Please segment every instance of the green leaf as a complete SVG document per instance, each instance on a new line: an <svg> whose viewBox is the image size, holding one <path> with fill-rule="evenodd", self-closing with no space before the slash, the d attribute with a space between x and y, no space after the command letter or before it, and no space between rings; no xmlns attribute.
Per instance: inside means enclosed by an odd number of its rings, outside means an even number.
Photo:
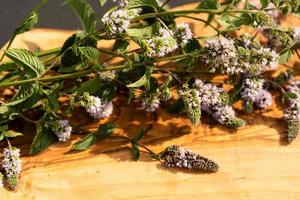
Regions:
<svg viewBox="0 0 300 200"><path fill-rule="evenodd" d="M253 102L250 100L248 100L244 102L244 112L249 113L253 112Z"/></svg>
<svg viewBox="0 0 300 200"><path fill-rule="evenodd" d="M38 57L37 57L29 51L25 49L10 49L5 51L5 55L9 58L15 62L22 68L24 73L29 77L32 78L40 76L45 70L45 68L44 63L39 60Z"/></svg>
<svg viewBox="0 0 300 200"><path fill-rule="evenodd" d="M131 8L129 7L151 7L155 9L158 9L159 7L159 6L156 0L129 0L129 2L127 6L127 7Z"/></svg>
<svg viewBox="0 0 300 200"><path fill-rule="evenodd" d="M181 98L180 98L170 106L167 111L168 113L175 114L184 112L184 108L185 108L183 99Z"/></svg>
<svg viewBox="0 0 300 200"><path fill-rule="evenodd" d="M269 2L269 0L260 0L260 1L262 8L266 8L268 6Z"/></svg>
<svg viewBox="0 0 300 200"><path fill-rule="evenodd" d="M113 47L112 51L114 51L112 52L116 51L120 53L124 52L125 51L126 51L129 46L129 42L127 40L121 39L117 39L114 44Z"/></svg>
<svg viewBox="0 0 300 200"><path fill-rule="evenodd" d="M70 68L73 67L74 69L74 65L76 65L75 67L79 65L84 61L86 60L87 55L91 55L90 54L82 55L80 49L79 51L78 47L92 47L96 48L97 46L97 41L95 37L85 32L76 32L78 33L74 34L68 38L67 39L64 43L61 49L60 55L62 55L61 60L62 67L66 68Z"/></svg>
<svg viewBox="0 0 300 200"><path fill-rule="evenodd" d="M129 88L128 99L128 105L134 97L135 93L135 90L133 88ZM1 110L0 113L1 115ZM0 106L0 108L1 108L1 107Z"/></svg>
<svg viewBox="0 0 300 200"><path fill-rule="evenodd" d="M201 48L199 41L195 38L193 38L187 42L183 49L184 51L184 52L188 53L200 50Z"/></svg>
<svg viewBox="0 0 300 200"><path fill-rule="evenodd" d="M37 24L38 20L38 14L36 12L32 12L22 24L14 31L13 35L15 36L22 33L26 32L30 30Z"/></svg>
<svg viewBox="0 0 300 200"><path fill-rule="evenodd" d="M107 84L103 84L99 87L98 87L99 89L96 94L100 97L103 102L107 102L111 101L114 97L116 93L116 88L115 84L114 84L111 82Z"/></svg>
<svg viewBox="0 0 300 200"><path fill-rule="evenodd" d="M57 141L57 138L50 126L47 126L46 123L52 120L54 120L47 114L46 114L38 121L36 131L36 135L30 148L29 154L33 154L37 153L45 149L49 146Z"/></svg>
<svg viewBox="0 0 300 200"><path fill-rule="evenodd" d="M101 125L95 133L95 134L98 140L99 139L103 139L107 137L111 136L111 135L114 131L117 126L118 125L116 125L113 123L107 123L102 125Z"/></svg>
<svg viewBox="0 0 300 200"><path fill-rule="evenodd" d="M22 133L11 130L7 130L9 131L4 132L4 136L7 137L11 137L9 138L13 137L22 136Z"/></svg>
<svg viewBox="0 0 300 200"><path fill-rule="evenodd" d="M95 134L93 133L89 133L91 134L86 135L83 139L77 142L72 146L72 150L75 150L80 151L88 149L89 147L95 144L97 140Z"/></svg>
<svg viewBox="0 0 300 200"><path fill-rule="evenodd" d="M137 144L133 142L130 144L132 144L132 148L131 149L133 158L135 161L139 160L140 156L140 152Z"/></svg>
<svg viewBox="0 0 300 200"><path fill-rule="evenodd" d="M103 139L110 136L112 134L116 127L116 125L112 123L106 123L108 124L101 125L96 132L88 134L81 140L77 142L72 146L72 150L75 150L80 151L88 149L88 148L96 143L98 139Z"/></svg>
<svg viewBox="0 0 300 200"><path fill-rule="evenodd" d="M103 5L108 1L106 0L98 0L101 6L105 6Z"/></svg>
<svg viewBox="0 0 300 200"><path fill-rule="evenodd" d="M55 111L59 109L58 95L57 92L54 91L49 94L45 91L42 92L45 94L45 95L48 101L47 100L47 104L48 106L50 111Z"/></svg>
<svg viewBox="0 0 300 200"><path fill-rule="evenodd" d="M78 48L80 52L80 53L92 63L95 65L99 68L101 68L101 67L98 63L99 53L98 49L94 47L80 47Z"/></svg>
<svg viewBox="0 0 300 200"><path fill-rule="evenodd" d="M160 23L157 21L154 22L154 23L148 26L135 28L128 28L126 31L127 34L131 37L146 38L150 38L154 35L156 34L160 27Z"/></svg>
<svg viewBox="0 0 300 200"><path fill-rule="evenodd" d="M140 130L135 136L132 141L135 143L141 139L142 139L143 135L144 137L145 132L146 132L144 127L143 126Z"/></svg>
<svg viewBox="0 0 300 200"><path fill-rule="evenodd" d="M4 104L6 105L3 105L7 107L7 111L12 111L10 112L16 111L18 112L30 108L34 105L40 100L42 96L42 92L41 87L37 84L24 84L19 87L19 90L14 97L13 97L11 102ZM3 108L4 110L6 109L4 108Z"/></svg>
<svg viewBox="0 0 300 200"><path fill-rule="evenodd" d="M230 120L226 121L224 125L230 128L238 128L243 126L247 123L245 121L239 118L234 118L232 119L228 119Z"/></svg>
<svg viewBox="0 0 300 200"><path fill-rule="evenodd" d="M151 76L152 71L152 67L146 67L146 71L144 75L138 80L135 82L128 85L126 86L129 88L140 87L147 84L148 83Z"/></svg>
<svg viewBox="0 0 300 200"><path fill-rule="evenodd" d="M3 114L9 111L9 107L7 106L2 105L1 107L0 105L0 114Z"/></svg>
<svg viewBox="0 0 300 200"><path fill-rule="evenodd" d="M2 134L4 133L0 134L0 140L1 142L4 138L4 134Z"/></svg>
<svg viewBox="0 0 300 200"><path fill-rule="evenodd" d="M299 96L295 93L291 92L286 92L282 95L284 95L284 98L297 99L298 97Z"/></svg>
<svg viewBox="0 0 300 200"><path fill-rule="evenodd" d="M204 0L195 8L198 9L210 9L217 10L219 6L218 3L218 1L216 0Z"/></svg>
<svg viewBox="0 0 300 200"><path fill-rule="evenodd" d="M79 95L83 95L84 92L86 92L92 95L93 94L97 93L97 91L99 91L101 84L101 80L98 74L97 76L96 76L92 79L85 82L81 84L77 91L78 96Z"/></svg>
<svg viewBox="0 0 300 200"><path fill-rule="evenodd" d="M280 55L279 63L282 64L286 64L284 63L288 62L292 55L292 52L289 48L289 50L282 52Z"/></svg>
<svg viewBox="0 0 300 200"><path fill-rule="evenodd" d="M91 6L84 0L69 0L67 3L77 15L79 18L86 32L91 33L95 31L96 27L96 17L95 12Z"/></svg>

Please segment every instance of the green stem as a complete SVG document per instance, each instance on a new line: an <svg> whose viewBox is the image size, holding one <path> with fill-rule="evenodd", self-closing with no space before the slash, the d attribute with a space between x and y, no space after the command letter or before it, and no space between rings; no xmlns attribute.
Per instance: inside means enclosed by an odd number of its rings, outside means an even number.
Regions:
<svg viewBox="0 0 300 200"><path fill-rule="evenodd" d="M0 63L1 63L5 55L5 53L4 52L10 48L10 47L12 44L12 43L14 40L16 36L15 34L10 40L5 50L5 51L3 51L3 53L0 59Z"/></svg>
<svg viewBox="0 0 300 200"><path fill-rule="evenodd" d="M193 17L189 16L181 16L183 17L192 19L200 21L204 23L212 28L218 33L220 33L220 30L219 30L215 27L209 23L207 21L200 18Z"/></svg>
<svg viewBox="0 0 300 200"><path fill-rule="evenodd" d="M23 80L11 82L0 83L0 88L10 86L14 86L27 83L40 82L47 82L59 80L64 79L69 79L78 77L82 76L87 75L93 72L93 70L92 69L88 69L86 70L72 73L48 77L44 77L34 78ZM159 62L163 61L172 60L183 58L195 55L199 55L199 53L195 54L191 53L189 54L187 54L172 56L164 58L158 59L156 61L145 63L137 63L132 65L132 67L137 67L155 63L155 62ZM129 67L126 65L119 65L115 66L107 67L101 70L102 71L110 71L123 69Z"/></svg>
<svg viewBox="0 0 300 200"><path fill-rule="evenodd" d="M183 14L192 14L203 13L216 14L220 14L224 12L224 10L205 9L204 9L193 9L189 10L184 10L170 11L166 11L158 13L149 13L141 15L138 16L133 19L138 20L150 18L154 18L160 16L168 15L172 14L176 16L180 16ZM255 10L228 10L225 12L236 13L241 13L258 12Z"/></svg>
<svg viewBox="0 0 300 200"><path fill-rule="evenodd" d="M13 147L12 146L8 138L6 136L5 138L7 142L9 147Z"/></svg>

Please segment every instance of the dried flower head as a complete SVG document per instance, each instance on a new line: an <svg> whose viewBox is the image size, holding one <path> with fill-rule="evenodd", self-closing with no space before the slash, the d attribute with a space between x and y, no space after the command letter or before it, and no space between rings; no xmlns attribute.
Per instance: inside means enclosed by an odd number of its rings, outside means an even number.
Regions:
<svg viewBox="0 0 300 200"><path fill-rule="evenodd" d="M17 185L19 180L19 176L21 172L22 168L22 162L20 158L20 149L13 147L6 147L8 148L4 148L3 155L2 166L4 170L6 178L10 188L13 189L15 189Z"/></svg>
<svg viewBox="0 0 300 200"><path fill-rule="evenodd" d="M148 96L150 95L143 94L141 98L142 100L142 108L148 112L152 112L156 111L156 110L159 106L160 105L160 101L157 95L155 94Z"/></svg>
<svg viewBox="0 0 300 200"><path fill-rule="evenodd" d="M199 91L196 89L190 89L188 85L189 84L184 84L182 88L178 92L184 103L185 107L185 111L193 124L196 125L200 123L201 113L201 100L199 97Z"/></svg>
<svg viewBox="0 0 300 200"><path fill-rule="evenodd" d="M292 35L295 43L298 44L300 43L300 27L294 27L292 30Z"/></svg>
<svg viewBox="0 0 300 200"><path fill-rule="evenodd" d="M185 23L181 23L181 24L176 25L176 36L178 40L179 43L186 44L191 38L192 40L193 34L190 28L189 24Z"/></svg>
<svg viewBox="0 0 300 200"><path fill-rule="evenodd" d="M104 25L104 27L108 35L113 36L120 36L124 34L127 28L129 28L130 22L134 17L136 17L139 11L138 9L133 9L129 10L123 9L120 8L104 15L102 19L102 21Z"/></svg>
<svg viewBox="0 0 300 200"><path fill-rule="evenodd" d="M195 171L199 171L214 172L218 171L218 166L215 162L204 157L189 150L185 150L185 149L176 145L172 145L168 147L161 153L160 152L160 157L166 167L171 167L184 168Z"/></svg>
<svg viewBox="0 0 300 200"><path fill-rule="evenodd" d="M3 187L3 176L1 172L0 173L0 188Z"/></svg>
<svg viewBox="0 0 300 200"><path fill-rule="evenodd" d="M295 98L287 98L286 106L284 110L284 118L288 128L287 133L287 138L288 142L290 142L294 140L298 134L298 133L300 129L300 91L299 87L300 85L300 81L291 81L289 85L287 86L288 92L294 94L295 96Z"/></svg>
<svg viewBox="0 0 300 200"><path fill-rule="evenodd" d="M67 142L70 138L72 130L72 128L69 124L69 121L67 120L59 120L58 123L58 128L55 132L55 133L58 137L59 142Z"/></svg>
<svg viewBox="0 0 300 200"><path fill-rule="evenodd" d="M113 106L112 102L108 102L106 103L102 102L100 98L89 94L88 93L84 93L79 104L86 109L90 116L96 119L99 119L107 117L111 115L113 111Z"/></svg>
<svg viewBox="0 0 300 200"><path fill-rule="evenodd" d="M272 97L271 93L264 89L263 89L258 92L254 101L254 104L259 108L263 109L268 107L272 105Z"/></svg>
<svg viewBox="0 0 300 200"><path fill-rule="evenodd" d="M145 51L145 55L149 57L162 57L176 50L178 47L177 43L173 36L174 35L171 30L163 29L165 28L160 28L157 34L157 35L152 38L148 39L145 42L144 40Z"/></svg>
<svg viewBox="0 0 300 200"><path fill-rule="evenodd" d="M164 101L166 101L172 98L172 94L170 88L169 87L165 87L164 89L163 87L160 93L159 98Z"/></svg>
<svg viewBox="0 0 300 200"><path fill-rule="evenodd" d="M116 74L115 71L104 71L102 72L98 72L98 74L101 80L105 82L109 82L115 79L116 78Z"/></svg>

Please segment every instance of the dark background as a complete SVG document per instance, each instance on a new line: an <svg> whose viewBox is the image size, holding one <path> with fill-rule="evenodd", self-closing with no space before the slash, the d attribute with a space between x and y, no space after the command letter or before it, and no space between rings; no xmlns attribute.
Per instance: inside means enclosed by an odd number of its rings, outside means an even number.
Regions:
<svg viewBox="0 0 300 200"><path fill-rule="evenodd" d="M39 4L40 0L0 0L0 46L3 46L4 43L10 39L11 35L14 30L29 14L34 7ZM38 27L56 28L63 29L77 29L81 27L79 22L77 18L68 6L63 6L63 0L50 0L44 7L40 9L39 14L39 22L37 26ZM108 0L107 4L103 7L99 6L98 0L87 0L94 8L96 12L99 20L107 9L109 9L113 4L112 0ZM193 2L198 2L201 0L171 0L169 4L172 7Z"/></svg>

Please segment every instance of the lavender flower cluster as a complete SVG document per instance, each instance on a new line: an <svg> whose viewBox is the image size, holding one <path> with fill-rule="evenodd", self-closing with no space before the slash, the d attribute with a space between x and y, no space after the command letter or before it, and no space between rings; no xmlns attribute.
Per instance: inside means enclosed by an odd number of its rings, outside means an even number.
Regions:
<svg viewBox="0 0 300 200"><path fill-rule="evenodd" d="M225 74L241 74L239 73L255 75L260 74L267 70L273 70L277 68L279 60L279 55L273 50L264 47L254 41L250 40L248 36L242 36L236 39L232 39L221 37L214 39L207 40L205 46L205 50L206 54L202 57L204 62L208 65L211 72L219 72Z"/></svg>
<svg viewBox="0 0 300 200"><path fill-rule="evenodd" d="M287 136L288 142L290 142L294 140L298 134L298 133L300 129L300 90L299 85L300 87L300 81L291 81L289 85L287 87L287 92L291 93L296 96L292 98L289 98L288 96L284 112L284 118L286 122L288 128L288 132Z"/></svg>
<svg viewBox="0 0 300 200"><path fill-rule="evenodd" d="M272 103L272 95L267 90L263 89L263 85L264 81L263 79L255 78L247 78L243 80L243 86L240 93L242 99L249 102L253 102L257 107L262 109L267 107L271 105Z"/></svg>
<svg viewBox="0 0 300 200"><path fill-rule="evenodd" d="M8 147L4 149L3 154L2 167L4 170L6 178L10 188L13 189L15 189L18 183L20 172L21 174L22 166L22 162L20 158L20 150L14 147Z"/></svg>
<svg viewBox="0 0 300 200"><path fill-rule="evenodd" d="M160 100L157 95L153 94L155 95L143 95L142 98L142 109L143 109L148 112L152 112L157 111L155 110L159 107L160 103Z"/></svg>
<svg viewBox="0 0 300 200"><path fill-rule="evenodd" d="M55 133L58 137L59 142L67 142L70 138L72 130L72 128L69 124L69 121L67 120L59 120L58 123L58 128L55 132Z"/></svg>
<svg viewBox="0 0 300 200"><path fill-rule="evenodd" d="M204 157L189 150L185 150L185 149L176 145L172 145L168 147L161 153L160 152L160 157L166 167L170 167L185 168L190 170L199 171L215 172L218 171L219 166L215 162Z"/></svg>
<svg viewBox="0 0 300 200"><path fill-rule="evenodd" d="M172 52L178 48L177 42L174 38L174 33L170 30L168 30L164 28L160 28L157 34L157 35L152 38L148 39L145 42L144 40L145 51L145 55L149 57L162 57Z"/></svg>
<svg viewBox="0 0 300 200"><path fill-rule="evenodd" d="M245 123L244 121L236 117L233 108L229 105L227 105L228 98L227 94L224 90L213 85L208 83L205 83L197 78L194 83L192 89L186 83L179 92L180 96L184 102L185 106L185 110L191 120L195 124L199 124L201 116L201 111L205 112L209 114L217 121L222 124L227 126L236 128L244 125Z"/></svg>
<svg viewBox="0 0 300 200"><path fill-rule="evenodd" d="M295 47L300 45L300 27L295 27L286 29L275 27L265 27L263 30L263 34L267 37L269 44L273 48L278 50L278 51L295 46Z"/></svg>
<svg viewBox="0 0 300 200"><path fill-rule="evenodd" d="M174 31L169 29L161 28L159 30L156 36L145 41L144 40L145 51L145 55L149 57L162 57L174 51L178 48L178 44L180 44L185 45L189 40L193 38L193 34L190 28L189 24L185 23L177 24Z"/></svg>
<svg viewBox="0 0 300 200"><path fill-rule="evenodd" d="M99 119L107 117L111 115L113 111L113 106L112 102L103 102L100 98L89 94L85 92L81 98L81 99L79 102L80 105L86 109L90 116L96 119Z"/></svg>
<svg viewBox="0 0 300 200"><path fill-rule="evenodd" d="M176 31L175 31L178 42L179 43L186 44L189 40L193 38L193 34L190 27L188 23L183 23L176 25Z"/></svg>
<svg viewBox="0 0 300 200"><path fill-rule="evenodd" d="M121 36L125 33L126 29L128 29L130 25L130 21L135 18L138 14L140 10L138 9L133 9L129 10L121 8L118 9L113 11L103 16L102 21L104 25L106 31L108 35L113 36Z"/></svg>
<svg viewBox="0 0 300 200"><path fill-rule="evenodd" d="M218 71L222 73L229 74L235 74L240 73L242 72L242 68L238 66L238 59L237 52L234 45L234 40L223 37L220 37L216 39L211 39L206 41L205 46L207 54L204 57L205 63L210 66L211 72L215 72Z"/></svg>

